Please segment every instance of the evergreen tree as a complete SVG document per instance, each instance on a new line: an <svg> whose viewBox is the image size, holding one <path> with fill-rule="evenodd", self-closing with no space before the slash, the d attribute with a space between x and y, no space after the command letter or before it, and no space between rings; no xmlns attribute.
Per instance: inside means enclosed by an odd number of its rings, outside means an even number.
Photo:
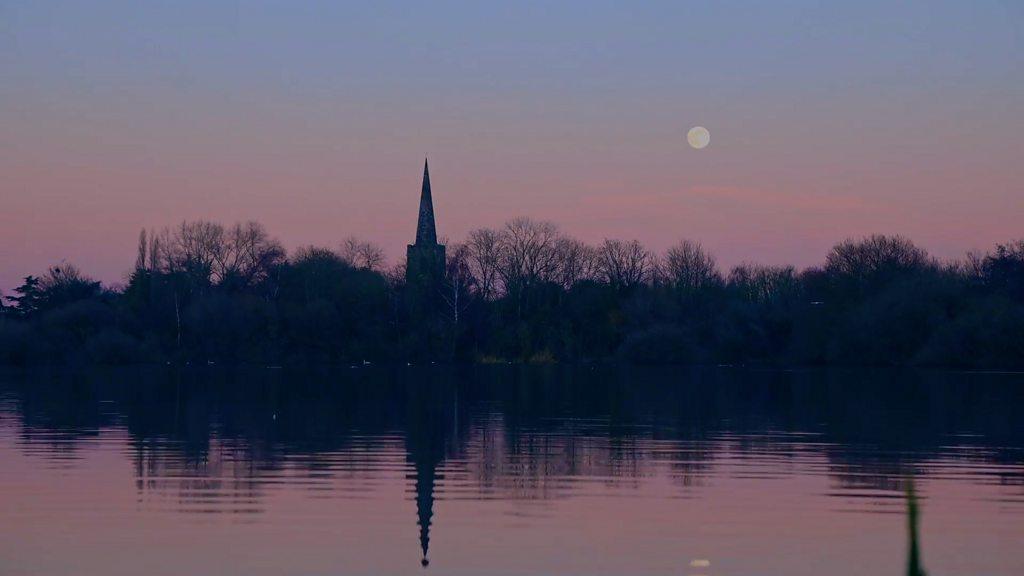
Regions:
<svg viewBox="0 0 1024 576"><path fill-rule="evenodd" d="M29 275L24 278L24 283L13 290L18 296L8 297L8 300L14 303L14 313L18 316L24 318L30 317L39 310L42 300L42 292L40 286L39 278Z"/></svg>

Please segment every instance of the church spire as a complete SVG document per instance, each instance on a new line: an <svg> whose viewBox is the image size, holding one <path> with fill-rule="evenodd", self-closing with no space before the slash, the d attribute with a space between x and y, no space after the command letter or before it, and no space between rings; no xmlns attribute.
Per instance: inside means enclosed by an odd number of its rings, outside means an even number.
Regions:
<svg viewBox="0 0 1024 576"><path fill-rule="evenodd" d="M425 159L417 229L415 243L408 245L406 265L406 279L408 284L428 288L428 292L433 293L437 283L443 280L445 275L445 247L438 244L435 223L428 166Z"/></svg>
<svg viewBox="0 0 1024 576"><path fill-rule="evenodd" d="M436 232L427 159L425 159L422 185L417 230L415 244L419 246L429 245L431 246L437 244Z"/></svg>

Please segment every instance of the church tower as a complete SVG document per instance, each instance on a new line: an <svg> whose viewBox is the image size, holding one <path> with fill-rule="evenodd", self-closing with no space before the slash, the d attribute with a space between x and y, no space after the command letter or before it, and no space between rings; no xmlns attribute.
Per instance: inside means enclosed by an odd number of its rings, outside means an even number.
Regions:
<svg viewBox="0 0 1024 576"><path fill-rule="evenodd" d="M431 191L427 161L425 160L415 243L407 246L406 280L408 284L428 285L439 282L444 278L445 266L445 246L437 243L437 239Z"/></svg>

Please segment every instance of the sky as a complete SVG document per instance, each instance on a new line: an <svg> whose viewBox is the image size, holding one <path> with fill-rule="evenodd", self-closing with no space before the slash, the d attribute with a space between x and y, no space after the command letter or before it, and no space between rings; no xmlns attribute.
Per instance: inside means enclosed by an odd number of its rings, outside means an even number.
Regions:
<svg viewBox="0 0 1024 576"><path fill-rule="evenodd" d="M108 283L122 282L133 263L138 231L197 219L262 222L288 249L311 244L334 246L352 235L379 243L395 263L414 236L423 157L429 155L438 234L456 242L474 227L495 226L521 215L555 222L567 233L596 244L605 238L637 239L659 252L683 238L701 241L726 267L745 261L805 266L821 262L836 241L873 233L902 233L939 257L955 257L1024 236L1024 4L1016 1L792 2L409 2L18 1L0 0L0 289L7 293L23 277L65 260ZM697 124L710 130L711 144L701 151L688 147L686 133Z"/></svg>

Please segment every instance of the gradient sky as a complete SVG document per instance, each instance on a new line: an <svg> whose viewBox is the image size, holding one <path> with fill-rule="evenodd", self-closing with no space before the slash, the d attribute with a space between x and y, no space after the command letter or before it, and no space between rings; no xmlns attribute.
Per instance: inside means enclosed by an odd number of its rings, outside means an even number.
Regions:
<svg viewBox="0 0 1024 576"><path fill-rule="evenodd" d="M333 246L352 234L383 244L393 262L413 239L423 155L429 154L440 235L459 240L468 230L524 215L556 221L567 232L594 243L605 237L637 238L659 251L683 237L701 240L726 266L745 260L803 265L820 262L834 241L875 232L907 234L937 256L954 256L1024 235L1024 4L1017 1L799 2L601 2L484 3L116 1L0 1L0 289L9 290L23 276L65 259L107 282L121 281L133 261L137 231L196 218L261 221L290 248L311 243ZM694 124L708 127L712 144L700 152L687 147L686 132Z"/></svg>

